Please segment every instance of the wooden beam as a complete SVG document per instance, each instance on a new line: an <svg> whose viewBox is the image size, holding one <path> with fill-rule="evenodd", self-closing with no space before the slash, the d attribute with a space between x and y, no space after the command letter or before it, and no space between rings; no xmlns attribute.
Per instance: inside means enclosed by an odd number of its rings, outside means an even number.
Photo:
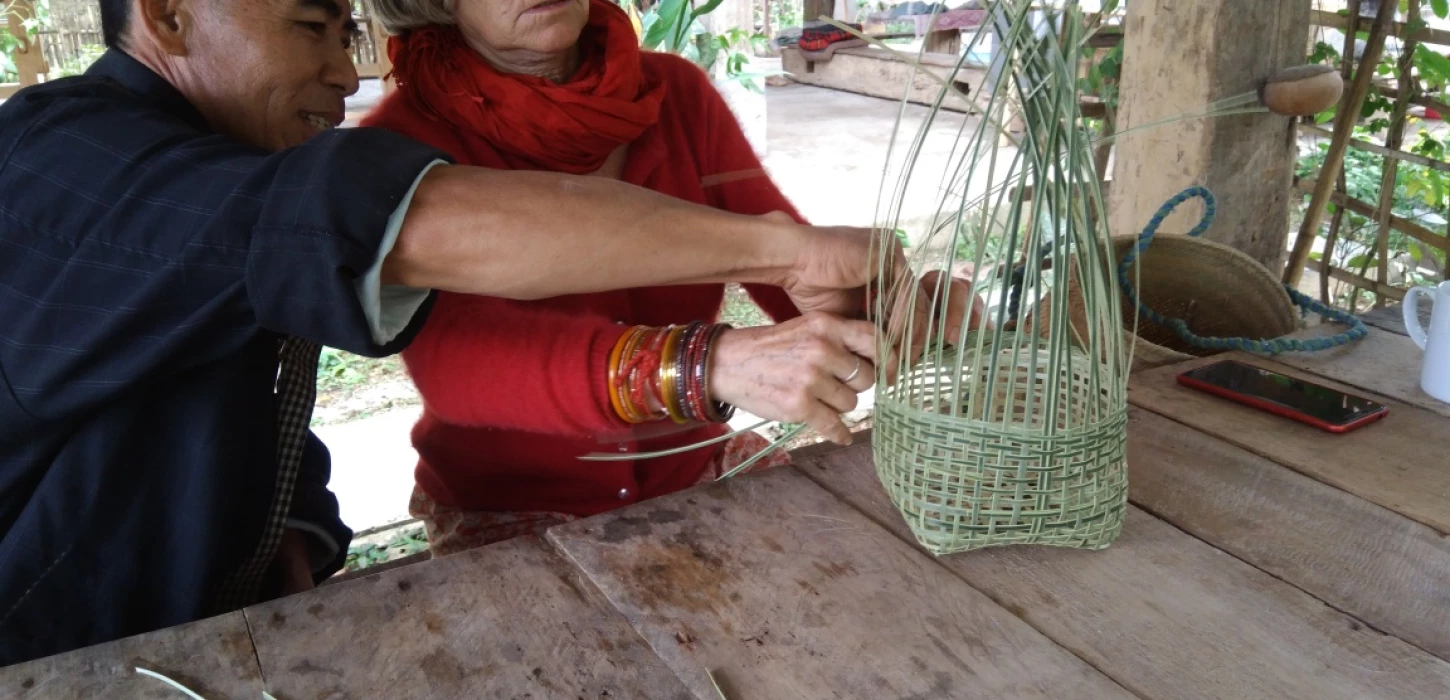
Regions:
<svg viewBox="0 0 1450 700"><path fill-rule="evenodd" d="M1439 234L1421 225L1397 215L1391 214L1389 221L1392 228L1412 237L1421 242L1433 247L1450 253L1450 236ZM1369 219L1378 219L1380 212L1374 205L1334 191L1330 198L1330 202ZM1317 180L1305 178L1298 181L1294 187L1300 194L1312 194L1317 185Z"/></svg>
<svg viewBox="0 0 1450 700"><path fill-rule="evenodd" d="M1413 95L1410 100L1411 103L1439 111L1443 117L1450 118L1450 104L1438 101L1423 95ZM1397 87L1385 85L1377 83L1375 87L1385 96L1391 99L1396 99L1400 96Z"/></svg>
<svg viewBox="0 0 1450 700"><path fill-rule="evenodd" d="M1123 34L1121 30L1114 28L1095 32L1087 41L1087 46L1096 49L1106 49L1113 48L1123 42Z"/></svg>
<svg viewBox="0 0 1450 700"><path fill-rule="evenodd" d="M1443 172L1450 172L1450 163L1435 160L1397 149L1390 149L1374 143L1358 139L1350 139L1350 145L1356 148L1385 157L1422 166ZM1299 129L1303 133L1329 138L1333 138L1333 132L1309 123L1301 123Z"/></svg>
<svg viewBox="0 0 1450 700"><path fill-rule="evenodd" d="M1163 202L1190 186L1203 186L1215 194L1218 206L1216 222L1205 236L1240 250L1272 270L1281 269L1290 222L1290 196L1297 153L1291 119L1270 113L1194 119L1177 118L1225 97L1253 92L1258 82L1280 70L1304 63L1310 2L1302 1L1134 0L1128 4L1120 96L1114 127L1121 136L1115 144L1109 224L1113 234L1135 234L1151 219ZM1191 201L1168 220L1164 230L1187 230L1196 222L1203 208ZM1145 124L1158 124L1152 128L1134 132L1129 130Z"/></svg>
<svg viewBox="0 0 1450 700"><path fill-rule="evenodd" d="M1375 293L1381 296L1399 301L1403 301L1406 295L1405 291L1379 281L1360 276L1343 269L1334 267L1328 261L1318 261L1318 272L1329 277Z"/></svg>
<svg viewBox="0 0 1450 700"><path fill-rule="evenodd" d="M1450 31L1426 27L1418 31L1408 32L1406 23L1394 22L1387 32L1388 36L1392 36L1424 43L1450 45ZM1336 13L1319 10L1313 10L1311 16L1311 24L1336 29L1343 31L1350 26L1350 17Z"/></svg>
<svg viewBox="0 0 1450 700"><path fill-rule="evenodd" d="M1383 51L1386 35L1385 29L1391 22L1398 4L1394 2L1384 2L1374 23L1371 27L1365 50L1353 83L1340 105L1335 119L1335 134L1325 158L1318 182L1292 250L1283 278L1287 285L1296 286L1302 277L1303 270L1309 258L1309 253L1318 237L1319 227L1336 177L1343 165L1343 161L1354 126L1372 83L1373 77Z"/></svg>

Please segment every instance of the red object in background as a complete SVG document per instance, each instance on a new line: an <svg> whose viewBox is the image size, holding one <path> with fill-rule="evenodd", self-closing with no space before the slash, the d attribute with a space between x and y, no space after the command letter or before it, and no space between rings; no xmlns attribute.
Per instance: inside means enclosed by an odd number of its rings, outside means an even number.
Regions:
<svg viewBox="0 0 1450 700"><path fill-rule="evenodd" d="M1442 115L1436 110L1432 108L1427 108L1425 114L1425 119L1443 120Z"/></svg>

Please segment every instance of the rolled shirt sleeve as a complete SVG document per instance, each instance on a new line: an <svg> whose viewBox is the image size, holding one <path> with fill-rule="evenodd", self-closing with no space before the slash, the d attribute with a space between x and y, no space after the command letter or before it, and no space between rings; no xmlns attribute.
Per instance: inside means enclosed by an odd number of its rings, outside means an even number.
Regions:
<svg viewBox="0 0 1450 700"><path fill-rule="evenodd" d="M381 271L385 260L394 246L418 185L432 168L447 162L438 158L424 167L390 217L374 263L357 282L359 298L375 343L385 345L391 342L406 328L429 297L429 290L397 285L381 285Z"/></svg>

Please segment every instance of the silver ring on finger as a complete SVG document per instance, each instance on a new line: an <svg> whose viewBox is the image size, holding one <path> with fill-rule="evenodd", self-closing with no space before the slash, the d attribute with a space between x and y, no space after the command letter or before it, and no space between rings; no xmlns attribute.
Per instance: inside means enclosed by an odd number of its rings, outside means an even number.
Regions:
<svg viewBox="0 0 1450 700"><path fill-rule="evenodd" d="M855 368L853 370L848 376L841 379L842 383L848 383L857 377L862 366L861 358L857 355Z"/></svg>

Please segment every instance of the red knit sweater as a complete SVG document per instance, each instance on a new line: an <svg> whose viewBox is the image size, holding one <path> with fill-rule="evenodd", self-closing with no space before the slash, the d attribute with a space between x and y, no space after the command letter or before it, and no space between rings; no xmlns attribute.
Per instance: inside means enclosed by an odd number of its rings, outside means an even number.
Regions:
<svg viewBox="0 0 1450 700"><path fill-rule="evenodd" d="M725 286L716 284L634 289L525 302L442 292L423 330L402 356L424 400L424 413L412 432L420 460L415 474L421 488L438 503L489 511L557 511L587 516L688 487L698 480L719 448L705 448L666 458L617 462L583 462L576 458L590 452L647 452L690 443L724 434L724 426L711 426L660 437L647 437L651 427L635 431L615 416L606 392L606 365L609 352L628 324L660 325L718 318ZM658 123L630 145L621 179L662 193L738 213L761 214L778 210L800 217L766 174L726 104L700 69L671 55L645 53L643 71L660 78L667 89ZM464 163L502 168L502 162L466 161L450 125L434 120L401 90L386 98L361 124L388 128L442 149ZM799 314L780 288L747 285L751 297L778 322Z"/></svg>

